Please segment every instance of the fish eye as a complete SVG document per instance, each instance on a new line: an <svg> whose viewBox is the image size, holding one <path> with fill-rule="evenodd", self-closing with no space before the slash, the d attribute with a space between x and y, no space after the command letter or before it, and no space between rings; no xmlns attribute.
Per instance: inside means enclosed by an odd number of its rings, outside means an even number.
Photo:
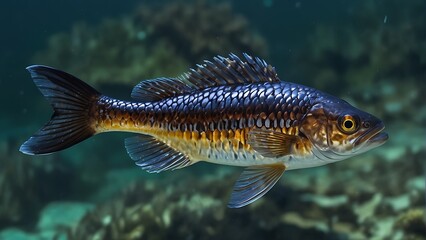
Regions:
<svg viewBox="0 0 426 240"><path fill-rule="evenodd" d="M356 117L349 115L345 115L341 117L340 117L338 121L338 125L341 131L347 134L350 134L355 132L358 128L358 121L356 118Z"/></svg>

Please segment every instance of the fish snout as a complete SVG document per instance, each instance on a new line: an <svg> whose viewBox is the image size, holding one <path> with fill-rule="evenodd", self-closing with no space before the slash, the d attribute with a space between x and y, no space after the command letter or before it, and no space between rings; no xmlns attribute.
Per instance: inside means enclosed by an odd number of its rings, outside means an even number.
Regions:
<svg viewBox="0 0 426 240"><path fill-rule="evenodd" d="M385 126L383 122L379 121L374 127L372 127L358 138L355 142L354 145L354 151L359 152L357 151L361 151L363 152L379 146L384 144L388 139L389 137L388 133L384 132Z"/></svg>

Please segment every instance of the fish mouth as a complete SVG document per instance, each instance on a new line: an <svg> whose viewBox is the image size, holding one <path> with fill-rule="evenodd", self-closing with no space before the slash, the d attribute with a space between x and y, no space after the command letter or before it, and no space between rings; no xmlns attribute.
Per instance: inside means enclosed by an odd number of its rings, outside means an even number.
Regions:
<svg viewBox="0 0 426 240"><path fill-rule="evenodd" d="M357 152L361 148L366 148L365 151L379 146L383 144L387 141L389 137L387 133L382 131L386 128L385 127L383 123L380 123L374 128L360 136L354 145L354 146Z"/></svg>

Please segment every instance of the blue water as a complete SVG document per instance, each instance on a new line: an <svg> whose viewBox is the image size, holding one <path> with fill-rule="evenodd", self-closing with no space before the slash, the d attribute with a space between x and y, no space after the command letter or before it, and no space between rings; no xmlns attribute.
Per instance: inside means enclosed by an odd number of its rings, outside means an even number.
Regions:
<svg viewBox="0 0 426 240"><path fill-rule="evenodd" d="M425 239L425 174L426 106L423 94L426 90L426 62L425 1L419 0L406 2L378 0L348 1L344 0L322 1L249 1L235 0L226 2L208 1L201 3L186 2L177 5L172 1L42 1L12 1L2 4L0 11L0 90L0 239L177 239ZM233 185L242 169L201 163L181 170L150 175L137 168L126 154L123 141L132 134L119 133L99 135L62 152L44 156L27 156L18 151L20 145L50 118L51 109L31 80L25 67L32 64L47 64L79 76L109 96L128 99L133 86L144 79L162 76L177 76L204 59L231 52L241 55L245 52L261 57L275 67L281 80L305 84L340 97L382 119L390 138L386 144L377 149L342 162L315 168L287 172L280 181L262 200L242 209L227 209L226 205Z"/></svg>

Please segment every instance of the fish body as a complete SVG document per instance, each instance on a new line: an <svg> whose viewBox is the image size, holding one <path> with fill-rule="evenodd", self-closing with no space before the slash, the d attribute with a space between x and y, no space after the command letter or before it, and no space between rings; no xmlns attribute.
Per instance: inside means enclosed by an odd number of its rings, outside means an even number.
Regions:
<svg viewBox="0 0 426 240"><path fill-rule="evenodd" d="M103 95L72 75L49 67L36 65L28 68L34 81L44 95L50 102L54 110L51 121L47 124L22 145L20 150L27 154L46 154L67 148L95 134L114 131L121 131L139 133L134 137L126 139L125 144L128 153L137 165L150 172L157 172L185 167L200 161L246 167L236 183L228 207L241 207L253 202L265 194L279 179L285 170L318 166L345 159L383 144L388 139L382 121L372 115L355 108L343 100L309 87L279 80L274 68L261 59L244 54L244 61L232 54L228 58L217 56L212 62L206 61L179 78L160 78L142 81L133 90L131 96L136 101L123 101Z"/></svg>
<svg viewBox="0 0 426 240"><path fill-rule="evenodd" d="M311 104L308 99L314 100L317 93L311 89L290 83L282 82L273 83L272 82L239 85L211 87L202 90L147 103L121 101L104 96L96 103L97 109L93 116L95 132L126 131L148 134L163 142L186 155L193 161L205 161L227 165L244 166L260 165L278 163L286 163L287 169L290 169L289 155L278 157L263 156L252 148L248 138L251 129L263 129L297 137L299 129L298 123L307 112ZM310 142L300 138L291 150L293 157L309 159L311 157ZM288 101L282 101L286 96Z"/></svg>

